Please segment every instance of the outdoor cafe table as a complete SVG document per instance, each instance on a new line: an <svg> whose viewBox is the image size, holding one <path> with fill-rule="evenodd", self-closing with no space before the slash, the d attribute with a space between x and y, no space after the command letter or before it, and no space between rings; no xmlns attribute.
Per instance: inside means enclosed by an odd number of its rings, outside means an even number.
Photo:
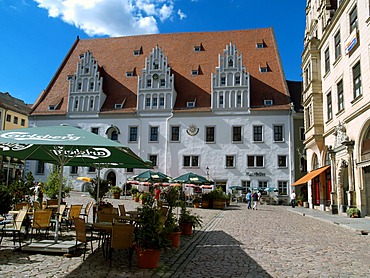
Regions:
<svg viewBox="0 0 370 278"><path fill-rule="evenodd" d="M109 245L108 247L109 238L111 234L112 230L112 222L97 222L92 224L92 228L99 231L99 244L100 245L100 239L102 234L102 246L103 256L105 256L105 254L104 250L105 248L108 255ZM99 248L101 246L99 246L97 247Z"/></svg>

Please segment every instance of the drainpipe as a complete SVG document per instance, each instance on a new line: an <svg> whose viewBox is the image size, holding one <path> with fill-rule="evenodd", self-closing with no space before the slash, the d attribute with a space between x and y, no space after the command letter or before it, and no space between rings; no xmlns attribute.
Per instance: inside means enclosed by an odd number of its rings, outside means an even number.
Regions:
<svg viewBox="0 0 370 278"><path fill-rule="evenodd" d="M173 118L173 112L171 112L171 114L166 120L166 134L165 139L166 137L165 146L165 162L164 160L165 166L165 174L169 173L168 172L168 164L167 166L168 160L168 154L167 154L169 142L169 128L170 130L169 123L170 119Z"/></svg>
<svg viewBox="0 0 370 278"><path fill-rule="evenodd" d="M294 128L293 130L294 125L292 124L293 118L292 114L294 113L294 107L293 103L290 103L289 118L288 120L289 136L288 144L289 148L289 182L290 186L293 182L293 181L292 177L294 168L292 167L292 163L294 163L293 155L294 145ZM293 139L293 143L292 141Z"/></svg>

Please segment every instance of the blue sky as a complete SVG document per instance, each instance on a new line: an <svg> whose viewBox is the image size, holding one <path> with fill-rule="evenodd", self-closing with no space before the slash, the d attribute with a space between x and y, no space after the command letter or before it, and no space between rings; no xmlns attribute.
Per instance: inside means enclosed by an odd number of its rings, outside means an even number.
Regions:
<svg viewBox="0 0 370 278"><path fill-rule="evenodd" d="M34 103L38 96L48 85L78 35L82 39L95 37L120 36L140 34L234 30L238 30L273 27L277 41L286 77L289 80L301 80L301 73L300 69L305 23L305 0L188 0L0 0L0 92L8 92L13 96L23 100L29 104Z"/></svg>

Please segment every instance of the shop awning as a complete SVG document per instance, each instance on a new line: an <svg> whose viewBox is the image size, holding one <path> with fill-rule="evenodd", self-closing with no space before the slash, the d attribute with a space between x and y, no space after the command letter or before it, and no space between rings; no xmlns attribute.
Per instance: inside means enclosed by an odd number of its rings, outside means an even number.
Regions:
<svg viewBox="0 0 370 278"><path fill-rule="evenodd" d="M329 168L330 168L330 165L329 165L322 167L318 169L312 171L307 174L298 180L294 183L293 182L292 186L296 186L302 184L303 184L311 180L322 173L323 172Z"/></svg>

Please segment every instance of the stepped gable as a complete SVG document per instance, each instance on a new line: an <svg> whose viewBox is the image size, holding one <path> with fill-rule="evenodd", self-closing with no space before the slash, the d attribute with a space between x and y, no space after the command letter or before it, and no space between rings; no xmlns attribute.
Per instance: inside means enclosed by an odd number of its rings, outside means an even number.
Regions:
<svg viewBox="0 0 370 278"><path fill-rule="evenodd" d="M145 59L157 45L162 49L174 75L177 97L174 110L180 110L186 107L186 102L190 99L196 99L196 107L191 111L209 111L211 107L211 73L215 73L219 56L230 42L236 45L239 53L243 55L243 64L250 75L250 83L251 109L272 110L289 109L289 99L288 92L277 46L272 28L232 31L181 33L129 36L123 37L76 40L46 89L40 95L33 108L32 114L63 114L67 113L69 83L67 77L76 73L79 56L90 50L93 57L98 63L100 76L103 76L103 92L107 97L99 113L132 113L136 111L138 78L145 66ZM125 100L123 109L115 110L114 105ZM263 105L265 99L273 99L273 105L268 107ZM191 72L195 68L200 69L199 75L193 76ZM58 104L58 109L49 112L49 106ZM264 73L260 72L260 67L266 67L270 70ZM134 76L127 77L125 72L134 71ZM194 51L194 46L202 46L202 51ZM257 43L263 43L265 47L260 49L256 47ZM132 53L136 50L140 50L139 56Z"/></svg>

